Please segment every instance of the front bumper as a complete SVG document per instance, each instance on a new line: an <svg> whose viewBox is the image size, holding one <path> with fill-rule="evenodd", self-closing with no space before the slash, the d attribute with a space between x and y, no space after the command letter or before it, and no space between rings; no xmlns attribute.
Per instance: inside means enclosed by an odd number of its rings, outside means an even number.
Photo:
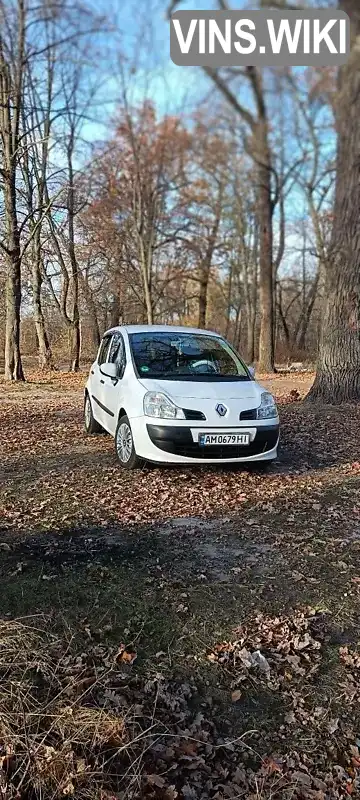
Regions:
<svg viewBox="0 0 360 800"><path fill-rule="evenodd" d="M192 463L247 462L263 460L271 460L276 458L279 438L279 424L262 424L257 426L251 425L252 434L249 445L225 445L203 446L199 445L193 429L197 426L164 425L152 424L138 419L134 425L135 420L132 420L132 427L136 452L142 457L150 461L172 463ZM245 426L237 427L240 433L246 430ZM204 430L204 424L195 429L200 432Z"/></svg>

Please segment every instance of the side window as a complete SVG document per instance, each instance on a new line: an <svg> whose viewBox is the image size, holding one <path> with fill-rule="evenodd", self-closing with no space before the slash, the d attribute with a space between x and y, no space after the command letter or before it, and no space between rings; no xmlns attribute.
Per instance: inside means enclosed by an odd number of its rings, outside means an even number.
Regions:
<svg viewBox="0 0 360 800"><path fill-rule="evenodd" d="M120 376L124 371L126 363L125 347L123 339L121 334L114 334L111 344L108 357L108 361L118 364Z"/></svg>
<svg viewBox="0 0 360 800"><path fill-rule="evenodd" d="M98 364L100 365L106 362L110 343L111 339L111 337L107 336L109 337L104 337L104 338L101 345L98 357Z"/></svg>

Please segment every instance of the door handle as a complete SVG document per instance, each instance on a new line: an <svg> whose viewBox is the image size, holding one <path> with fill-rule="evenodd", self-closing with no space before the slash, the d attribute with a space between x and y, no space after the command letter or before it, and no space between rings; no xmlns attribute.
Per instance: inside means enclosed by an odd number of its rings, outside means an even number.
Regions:
<svg viewBox="0 0 360 800"><path fill-rule="evenodd" d="M100 379L100 383L103 384L105 383L104 380Z"/></svg>
<svg viewBox="0 0 360 800"><path fill-rule="evenodd" d="M91 369L91 373L92 375L95 374L93 369L92 371Z"/></svg>

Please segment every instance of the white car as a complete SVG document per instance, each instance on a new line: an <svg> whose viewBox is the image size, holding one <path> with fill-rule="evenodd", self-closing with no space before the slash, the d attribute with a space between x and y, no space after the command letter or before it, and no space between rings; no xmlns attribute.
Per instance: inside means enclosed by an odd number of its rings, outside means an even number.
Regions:
<svg viewBox="0 0 360 800"><path fill-rule="evenodd" d="M254 380L253 374L223 337L213 332L185 327L134 325L127 325L110 329L104 334L97 357L91 368L85 391L84 411L86 431L91 434L105 430L114 437L117 457L123 467L133 469L145 461L160 463L185 464L216 464L244 462L271 462L276 458L279 436L279 418L274 398Z"/></svg>

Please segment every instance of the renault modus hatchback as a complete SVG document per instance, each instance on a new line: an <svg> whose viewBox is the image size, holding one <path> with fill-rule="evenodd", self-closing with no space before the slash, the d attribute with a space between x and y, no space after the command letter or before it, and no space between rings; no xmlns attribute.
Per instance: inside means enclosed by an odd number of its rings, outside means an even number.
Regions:
<svg viewBox="0 0 360 800"><path fill-rule="evenodd" d="M279 435L279 418L274 398L255 381L251 371L227 342L218 334L208 331L183 327L130 325L114 328L106 332L102 340L96 360L91 367L85 391L84 411L86 431L90 434L105 430L114 437L117 457L123 467L130 469L137 467L144 461L182 464L248 462L271 462L276 458Z"/></svg>

